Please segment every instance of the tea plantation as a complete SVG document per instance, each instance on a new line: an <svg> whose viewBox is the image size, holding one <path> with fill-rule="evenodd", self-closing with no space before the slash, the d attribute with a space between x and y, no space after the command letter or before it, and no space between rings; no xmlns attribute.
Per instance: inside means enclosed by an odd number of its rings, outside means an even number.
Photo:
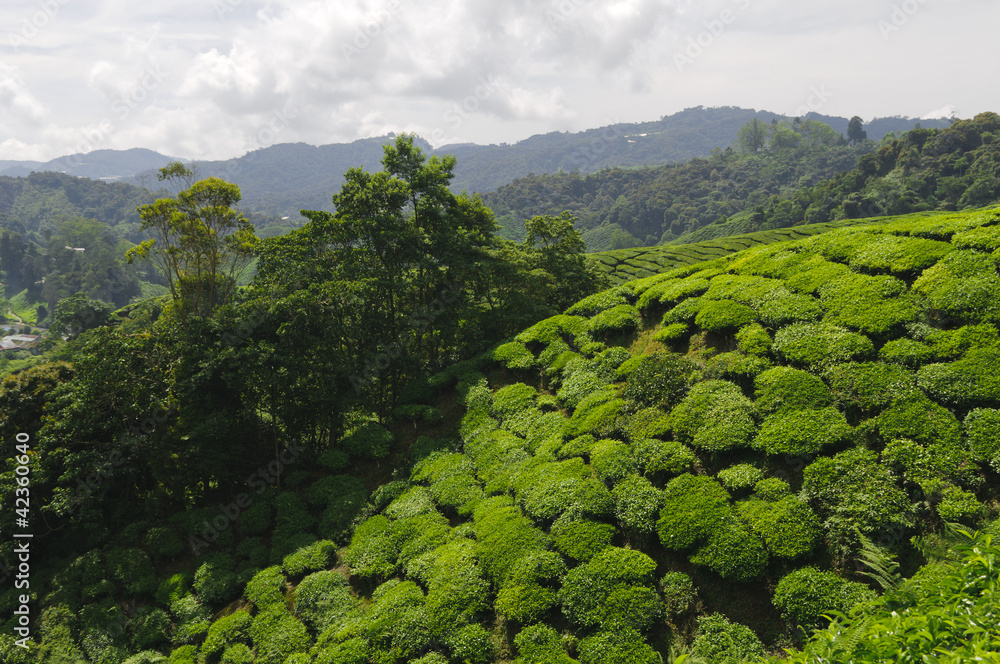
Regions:
<svg viewBox="0 0 1000 664"><path fill-rule="evenodd" d="M1000 662L1000 547L993 540L1000 502L1000 211L981 210L803 227L797 240L754 235L672 248L607 252L599 256L620 284L581 301L471 361L451 366L412 394L408 417L389 427L367 423L280 488L269 488L213 542L193 553L189 545L220 510L211 506L118 534L60 567L40 600L40 635L27 652L13 645L13 624L4 625L0 648L3 661L204 664L461 664L658 664L662 662Z"/></svg>

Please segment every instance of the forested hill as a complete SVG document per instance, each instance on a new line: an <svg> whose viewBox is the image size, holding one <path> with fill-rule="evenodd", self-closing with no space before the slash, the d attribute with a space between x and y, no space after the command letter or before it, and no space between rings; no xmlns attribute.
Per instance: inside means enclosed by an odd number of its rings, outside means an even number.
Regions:
<svg viewBox="0 0 1000 664"><path fill-rule="evenodd" d="M951 210L987 204L999 198L1000 147L997 143L1000 117L987 112L943 129L920 128L876 143L870 137L847 144L826 125L816 122L786 122L762 127L761 145L748 149L748 143L682 164L636 169L611 169L588 175L563 173L525 177L484 196L485 202L495 211L508 236L517 237L524 218L566 209L576 216L590 251L650 245L673 240L694 241L798 224L936 209Z"/></svg>

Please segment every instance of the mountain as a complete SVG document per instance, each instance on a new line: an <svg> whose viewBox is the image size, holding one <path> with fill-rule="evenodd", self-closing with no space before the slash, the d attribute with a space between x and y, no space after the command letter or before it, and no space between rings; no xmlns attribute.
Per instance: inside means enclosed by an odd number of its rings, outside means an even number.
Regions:
<svg viewBox="0 0 1000 664"><path fill-rule="evenodd" d="M452 184L453 190L485 193L526 175L576 171L585 174L611 167L627 168L683 162L695 157L708 157L716 147L724 149L733 143L740 128L754 116L766 124L786 117L771 112L733 107L707 108L698 106L649 122L615 124L575 133L553 132L533 136L516 143L495 145L453 144L434 149L423 139L417 142L427 153L456 155L459 161ZM234 159L196 162L200 174L221 176L241 186L246 209L283 216L297 216L300 209L332 209L331 196L340 188L345 170L361 165L376 167L382 155L381 146L392 140L392 135L318 147L302 143L280 144L257 150ZM0 175L26 175L32 171L49 170L98 179L122 179L144 187L155 182L155 171L175 158L139 148L125 151L102 150L59 158L46 163L0 161ZM918 123L927 128L948 127L948 121L896 117L876 119L866 125L869 139L880 140L889 130L898 133L911 129ZM846 133L848 118L811 114L807 117L825 122L839 133Z"/></svg>
<svg viewBox="0 0 1000 664"><path fill-rule="evenodd" d="M104 149L64 156L47 162L23 161L0 161L0 175L13 176L26 176L33 172L52 171L80 177L105 180L119 180L131 177L143 172L157 169L176 159L145 148L135 148L127 150L116 150Z"/></svg>

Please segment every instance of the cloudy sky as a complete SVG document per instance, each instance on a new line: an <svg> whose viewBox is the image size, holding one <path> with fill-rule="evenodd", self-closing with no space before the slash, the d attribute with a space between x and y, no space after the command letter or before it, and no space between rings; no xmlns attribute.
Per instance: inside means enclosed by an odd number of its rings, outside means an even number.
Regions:
<svg viewBox="0 0 1000 664"><path fill-rule="evenodd" d="M955 110L960 118L999 108L996 76L1000 53L1000 2L989 0L282 0L4 0L0 6L0 159L46 159L91 149L146 147L180 158L223 159L275 143L302 141L317 145L413 130L437 145L453 142L499 143L553 130L574 131L616 122L653 120L691 106L743 106L795 115L810 110L841 116L930 116Z"/></svg>

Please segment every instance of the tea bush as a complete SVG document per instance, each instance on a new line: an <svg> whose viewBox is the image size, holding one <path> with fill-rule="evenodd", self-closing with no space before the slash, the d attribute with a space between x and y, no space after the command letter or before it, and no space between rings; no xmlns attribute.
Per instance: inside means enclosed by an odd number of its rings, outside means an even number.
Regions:
<svg viewBox="0 0 1000 664"><path fill-rule="evenodd" d="M778 355L796 365L819 368L853 360L863 360L871 358L875 352L871 340L862 335L828 323L798 323L784 327L776 333L773 348Z"/></svg>
<svg viewBox="0 0 1000 664"><path fill-rule="evenodd" d="M699 617L697 635L692 645L691 654L714 664L742 664L748 661L754 661L764 655L764 647L760 640L749 627L731 622L720 614L714 613L710 615Z"/></svg>
<svg viewBox="0 0 1000 664"><path fill-rule="evenodd" d="M837 401L843 408L853 408L865 412L873 412L883 409L891 404L893 400L906 395L914 390L914 375L903 367L877 362L870 363L845 363L832 367L827 374Z"/></svg>
<svg viewBox="0 0 1000 664"><path fill-rule="evenodd" d="M775 413L765 418L753 443L753 447L771 455L810 455L848 440L852 434L852 429L841 412L832 407L818 409L787 410Z"/></svg>
<svg viewBox="0 0 1000 664"><path fill-rule="evenodd" d="M823 618L823 614L833 611L847 612L856 605L876 599L876 593L864 584L843 579L832 572L818 570L814 567L804 567L793 571L781 578L776 587L773 598L773 604L781 613L784 620L791 625L811 629L822 626L829 622Z"/></svg>
<svg viewBox="0 0 1000 664"><path fill-rule="evenodd" d="M717 475L718 479L726 489L732 492L744 491L752 488L759 482L764 479L764 474L760 469L748 463L742 463L727 468L720 471Z"/></svg>
<svg viewBox="0 0 1000 664"><path fill-rule="evenodd" d="M545 624L536 624L523 628L514 638L514 643L519 655L518 664L574 664L574 660L567 655L562 645L562 641L558 633L551 627Z"/></svg>
<svg viewBox="0 0 1000 664"><path fill-rule="evenodd" d="M708 538L716 529L724 524L731 514L728 492L713 479L708 477L683 474L667 483L664 493L664 505L657 523L658 534L664 547L671 550L685 550Z"/></svg>
<svg viewBox="0 0 1000 664"><path fill-rule="evenodd" d="M722 334L735 332L740 328L753 322L758 318L756 312L748 306L728 300L713 300L702 303L694 320L696 326L705 331Z"/></svg>
<svg viewBox="0 0 1000 664"><path fill-rule="evenodd" d="M773 557L791 560L804 556L812 551L822 532L821 523L811 509L797 497L789 496L776 500L766 500L756 497L736 504L737 513L747 524L752 532L762 540L768 551Z"/></svg>
<svg viewBox="0 0 1000 664"><path fill-rule="evenodd" d="M1000 277L997 273L995 260L988 255L968 250L955 250L926 271L913 283L913 290L925 296L933 308L961 322L971 323L1000 321Z"/></svg>
<svg viewBox="0 0 1000 664"><path fill-rule="evenodd" d="M917 376L917 385L937 401L954 405L960 408L991 407L1000 406L1000 373L995 370L1000 364L1000 350L996 349L971 350L963 359L944 364L929 364L919 370Z"/></svg>
<svg viewBox="0 0 1000 664"><path fill-rule="evenodd" d="M822 408L832 403L831 392L820 378L807 372L789 367L775 367L760 374L755 381L755 406L764 413L773 413L784 409L792 410L810 408Z"/></svg>
<svg viewBox="0 0 1000 664"><path fill-rule="evenodd" d="M642 631L651 627L661 612L660 600L652 588L652 574L656 567L655 562L643 553L633 550L609 547L595 556L588 562L569 571L559 592L559 598L565 615L569 621L583 628L592 627L620 630L626 628Z"/></svg>
<svg viewBox="0 0 1000 664"><path fill-rule="evenodd" d="M974 409L965 417L964 428L970 449L977 460L990 465L995 471L1000 471L1000 409Z"/></svg>
<svg viewBox="0 0 1000 664"><path fill-rule="evenodd" d="M748 529L746 525L732 516L727 516L712 528L707 541L689 559L694 564L707 566L725 579L738 582L748 582L761 575L768 563L768 553L762 541Z"/></svg>
<svg viewBox="0 0 1000 664"><path fill-rule="evenodd" d="M694 385L684 399L670 414L671 423L675 436L681 441L712 453L746 446L757 431L753 420L754 406L733 383L719 380L709 380Z"/></svg>
<svg viewBox="0 0 1000 664"><path fill-rule="evenodd" d="M394 437L385 427L373 422L368 422L359 426L346 435L340 442L343 449L352 455L366 459L380 459L388 455Z"/></svg>
<svg viewBox="0 0 1000 664"><path fill-rule="evenodd" d="M589 332L596 337L603 338L609 335L630 331L637 329L642 321L637 307L627 304L621 304L599 313L590 320Z"/></svg>
<svg viewBox="0 0 1000 664"><path fill-rule="evenodd" d="M309 572L319 571L328 567L335 562L337 547L334 542L327 540L319 540L286 556L283 561L283 571L290 578L297 578Z"/></svg>
<svg viewBox="0 0 1000 664"><path fill-rule="evenodd" d="M532 368L536 362L535 357L522 342L515 341L499 345L493 353L493 359L500 364L505 367L512 370L527 370Z"/></svg>
<svg viewBox="0 0 1000 664"><path fill-rule="evenodd" d="M670 408L679 403L687 391L695 367L688 359L674 353L658 353L640 357L637 367L628 375L620 396L628 403L628 412L635 412L646 407Z"/></svg>
<svg viewBox="0 0 1000 664"><path fill-rule="evenodd" d="M555 548L561 553L570 558L581 561L587 561L603 550L610 546L616 532L615 527L609 524L588 519L577 518L571 515L567 515L557 520L551 528L551 534Z"/></svg>
<svg viewBox="0 0 1000 664"><path fill-rule="evenodd" d="M391 576L395 572L398 552L392 533L391 523L384 515L376 515L361 523L355 530L348 548L344 554L344 560L352 567L352 574L361 578L377 577L384 578Z"/></svg>
<svg viewBox="0 0 1000 664"><path fill-rule="evenodd" d="M629 475L637 472L638 465L633 457L631 449L625 444L616 440L605 439L596 442L591 451L591 466L598 478L607 483L614 484Z"/></svg>
<svg viewBox="0 0 1000 664"><path fill-rule="evenodd" d="M319 571L308 575L296 586L294 613L317 633L321 633L347 615L355 608L357 602L351 593L351 588L345 576L337 571Z"/></svg>
<svg viewBox="0 0 1000 664"><path fill-rule="evenodd" d="M635 457L645 474L656 476L680 474L690 469L697 459L694 453L683 444L675 441L664 441L648 438L642 438L633 441L633 446Z"/></svg>
<svg viewBox="0 0 1000 664"><path fill-rule="evenodd" d="M750 355L761 356L766 356L771 353L772 345L772 340L770 334L758 323L753 323L743 327L736 333L735 338L740 350Z"/></svg>
<svg viewBox="0 0 1000 664"><path fill-rule="evenodd" d="M615 507L614 512L615 516L625 529L634 533L653 533L656 528L656 521L664 500L662 491L658 489L646 478L634 474L617 483L612 492Z"/></svg>
<svg viewBox="0 0 1000 664"><path fill-rule="evenodd" d="M668 616L676 616L685 612L690 609L697 599L697 594L695 586L692 580L688 575L681 572L668 572L661 578L660 585L662 591L665 611Z"/></svg>
<svg viewBox="0 0 1000 664"><path fill-rule="evenodd" d="M627 628L603 631L586 638L580 642L579 650L580 664L628 663L633 664L660 664L663 658L644 641L641 634L634 629Z"/></svg>

